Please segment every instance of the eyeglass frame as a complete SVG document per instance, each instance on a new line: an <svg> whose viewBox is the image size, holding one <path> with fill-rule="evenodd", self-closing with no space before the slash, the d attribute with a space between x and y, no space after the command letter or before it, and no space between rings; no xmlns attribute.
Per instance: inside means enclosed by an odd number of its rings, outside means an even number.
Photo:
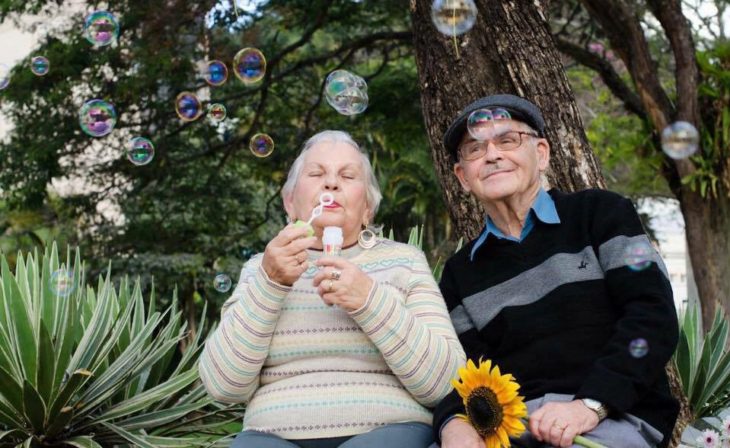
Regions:
<svg viewBox="0 0 730 448"><path fill-rule="evenodd" d="M543 138L534 132L513 130L510 130L499 134L498 138L510 133L515 133L519 135L519 143L514 148L504 149L499 146L490 139L480 140L475 139L469 142L470 143L478 142L480 147L483 148L483 153L476 157L470 158L466 158L462 153L462 146L461 144L457 150L458 160L471 161L477 160L485 156L490 141L499 152L508 152L513 151L521 147L523 143L523 134L535 138Z"/></svg>

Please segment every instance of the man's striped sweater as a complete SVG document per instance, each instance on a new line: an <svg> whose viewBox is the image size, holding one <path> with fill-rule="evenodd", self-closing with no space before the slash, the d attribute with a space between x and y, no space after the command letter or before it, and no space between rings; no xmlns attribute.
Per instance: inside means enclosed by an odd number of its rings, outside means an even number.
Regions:
<svg viewBox="0 0 730 448"><path fill-rule="evenodd" d="M533 230L520 242L489 236L470 260L474 240L446 262L440 286L468 359L476 360L483 356L494 361L504 373L512 373L521 386L520 393L529 400L551 393L575 394L577 398L593 398L609 406L613 416L628 413L640 418L661 432L666 446L678 413L678 404L671 395L665 369L678 341L678 324L671 289L663 262L648 240L632 203L619 195L601 190L590 190L569 194L550 190L561 223L552 224L536 221ZM454 391L435 409L434 427L437 431L451 415L465 412L461 400ZM647 340L649 349L644 357L630 351L631 342ZM638 260L636 251L646 250L649 259Z"/></svg>
<svg viewBox="0 0 730 448"><path fill-rule="evenodd" d="M311 283L317 269L313 265L289 288L269 280L261 265L261 254L246 262L234 292L223 308L221 324L207 342L200 360L200 376L209 393L219 401L248 403L243 428L273 433L287 439L327 438L358 434L389 423L412 421L431 423L432 417L429 408L435 406L451 389L450 381L466 361L441 295L422 252L412 246L379 239L375 247L364 251L358 245L344 250L342 255L375 280L366 303L358 310L350 312L324 304ZM308 250L310 262L321 256L321 252Z"/></svg>

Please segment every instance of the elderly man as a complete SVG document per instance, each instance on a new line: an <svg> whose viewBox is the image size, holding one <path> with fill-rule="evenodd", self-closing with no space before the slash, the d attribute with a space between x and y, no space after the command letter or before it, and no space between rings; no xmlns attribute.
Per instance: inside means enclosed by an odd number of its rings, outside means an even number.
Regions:
<svg viewBox="0 0 730 448"><path fill-rule="evenodd" d="M464 109L444 135L444 145L454 158L454 171L464 190L474 195L488 212L483 232L446 262L440 286L459 337L469 359L488 358L517 379L529 411L528 431L512 444L525 447L570 446L576 434L613 448L667 446L678 412L678 404L672 396L664 369L678 342L678 324L665 266L649 241L631 202L617 194L595 189L572 193L541 188L541 174L549 165L550 149L541 112L533 103L514 95L494 95L477 100ZM466 413L461 399L454 390L436 408L433 427L442 448L484 447L476 429L454 415ZM480 110L476 121L468 120L472 112Z"/></svg>

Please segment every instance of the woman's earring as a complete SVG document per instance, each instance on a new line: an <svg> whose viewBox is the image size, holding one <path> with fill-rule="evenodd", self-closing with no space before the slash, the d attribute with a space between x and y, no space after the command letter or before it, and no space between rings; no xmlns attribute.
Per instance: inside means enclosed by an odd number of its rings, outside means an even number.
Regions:
<svg viewBox="0 0 730 448"><path fill-rule="evenodd" d="M367 227L366 227L358 234L358 244L364 249L369 249L375 246L376 242L376 236L374 232Z"/></svg>

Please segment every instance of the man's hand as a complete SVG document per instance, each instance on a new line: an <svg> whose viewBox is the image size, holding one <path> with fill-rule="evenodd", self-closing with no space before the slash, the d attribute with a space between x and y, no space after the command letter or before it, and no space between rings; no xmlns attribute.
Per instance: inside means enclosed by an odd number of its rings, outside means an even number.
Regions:
<svg viewBox="0 0 730 448"><path fill-rule="evenodd" d="M485 448L485 443L473 427L468 423L460 418L454 418L445 425L441 432L441 448Z"/></svg>
<svg viewBox="0 0 730 448"><path fill-rule="evenodd" d="M548 402L530 415L528 427L531 434L539 441L558 447L570 447L575 437L593 430L599 423L598 415L580 400L576 400L569 402Z"/></svg>

